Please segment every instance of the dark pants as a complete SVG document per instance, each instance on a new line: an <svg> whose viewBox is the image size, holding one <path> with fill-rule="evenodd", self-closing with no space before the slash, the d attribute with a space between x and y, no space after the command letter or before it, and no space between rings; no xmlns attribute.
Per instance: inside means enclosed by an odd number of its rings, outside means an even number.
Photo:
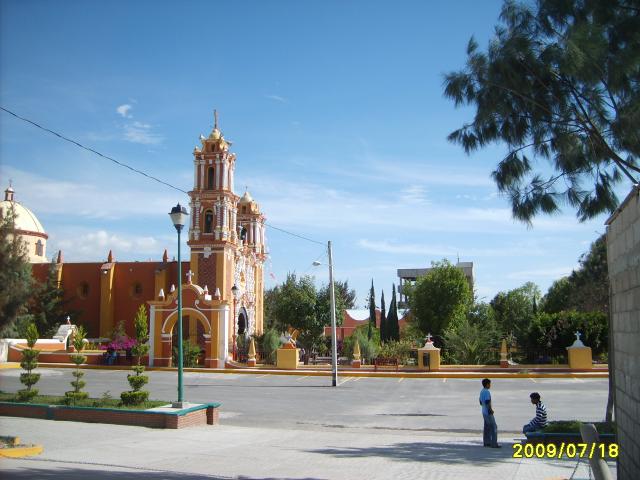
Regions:
<svg viewBox="0 0 640 480"><path fill-rule="evenodd" d="M484 423L483 438L483 444L486 446L497 446L497 425L493 414L483 414Z"/></svg>
<svg viewBox="0 0 640 480"><path fill-rule="evenodd" d="M533 432L540 429L538 426L530 423L528 424L523 426L523 434L530 433L528 432Z"/></svg>

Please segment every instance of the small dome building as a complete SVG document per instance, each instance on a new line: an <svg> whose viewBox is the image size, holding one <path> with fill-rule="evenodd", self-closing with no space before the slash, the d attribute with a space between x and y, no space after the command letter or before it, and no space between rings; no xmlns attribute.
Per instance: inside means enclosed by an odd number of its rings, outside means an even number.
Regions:
<svg viewBox="0 0 640 480"><path fill-rule="evenodd" d="M48 237L41 223L32 211L15 200L15 192L10 185L5 191L4 201L0 202L0 218L4 218L12 210L15 214L14 223L15 233L19 235L26 245L29 263L44 263L48 262L46 255L46 244Z"/></svg>

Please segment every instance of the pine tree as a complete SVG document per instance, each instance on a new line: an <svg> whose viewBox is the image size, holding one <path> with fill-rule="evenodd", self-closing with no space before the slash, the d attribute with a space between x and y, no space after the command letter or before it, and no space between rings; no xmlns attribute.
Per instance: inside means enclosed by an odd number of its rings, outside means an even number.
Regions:
<svg viewBox="0 0 640 480"><path fill-rule="evenodd" d="M529 223L535 215L556 213L563 202L575 210L581 222L602 213L614 211L618 203L615 185L624 182L635 185L640 177L640 137L637 132L640 121L640 90L638 86L638 53L640 49L640 18L637 0L582 1L574 0L538 0L534 2L505 1L495 33L484 53L473 38L468 42L466 68L445 75L445 95L458 106L475 105L475 117L448 136L449 140L461 145L467 153L498 143L506 145L507 155L499 161L492 175L500 192L510 199L514 218Z"/></svg>
<svg viewBox="0 0 640 480"><path fill-rule="evenodd" d="M400 341L400 335L399 322L397 308L396 293L395 284L393 284L392 299L390 305L386 325L388 340Z"/></svg>
<svg viewBox="0 0 640 480"><path fill-rule="evenodd" d="M374 290L373 279L372 280L369 298L369 323L368 334L368 338L370 341L373 335L373 331L376 327L375 303L375 294Z"/></svg>
<svg viewBox="0 0 640 480"><path fill-rule="evenodd" d="M29 303L29 313L33 315L33 319L41 332L46 336L54 335L59 325L63 320L66 313L65 306L67 302L64 299L64 292L59 283L56 268L55 260L53 260L49 267L46 282L37 287Z"/></svg>
<svg viewBox="0 0 640 480"><path fill-rule="evenodd" d="M380 337L382 344L388 340L388 324L385 312L385 306L384 291L382 291L381 296L381 304L380 327Z"/></svg>
<svg viewBox="0 0 640 480"><path fill-rule="evenodd" d="M8 209L0 214L0 336L14 336L16 333L14 328L17 316L22 312L32 292L33 283L30 264L27 257L25 243L18 235L14 235L15 213L13 209Z"/></svg>

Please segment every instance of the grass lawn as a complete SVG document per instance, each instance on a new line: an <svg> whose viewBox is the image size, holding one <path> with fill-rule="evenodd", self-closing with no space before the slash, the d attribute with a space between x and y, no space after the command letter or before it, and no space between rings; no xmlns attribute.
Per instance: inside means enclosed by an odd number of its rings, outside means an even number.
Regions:
<svg viewBox="0 0 640 480"><path fill-rule="evenodd" d="M112 408L126 410L142 410L156 407L172 403L166 401L150 400L139 405L123 405L120 399L107 396L99 398L88 398L84 400L79 400L70 406L105 408ZM34 404L57 405L67 405L65 396L39 395L33 398L30 403ZM24 403L17 399L17 394L13 393L8 393L0 391L0 401L9 402Z"/></svg>

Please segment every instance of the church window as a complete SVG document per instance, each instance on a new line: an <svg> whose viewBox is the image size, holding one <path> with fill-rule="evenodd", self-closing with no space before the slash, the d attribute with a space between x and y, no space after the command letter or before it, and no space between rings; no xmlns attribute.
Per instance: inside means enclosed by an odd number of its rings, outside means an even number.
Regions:
<svg viewBox="0 0 640 480"><path fill-rule="evenodd" d="M35 244L35 254L38 256L43 256L43 244L41 240L38 240Z"/></svg>
<svg viewBox="0 0 640 480"><path fill-rule="evenodd" d="M205 212L204 233L212 233L213 227L213 212L209 210Z"/></svg>
<svg viewBox="0 0 640 480"><path fill-rule="evenodd" d="M246 208L247 208L246 206L242 206L242 213L246 213Z"/></svg>
<svg viewBox="0 0 640 480"><path fill-rule="evenodd" d="M139 298L142 296L143 290L142 286L140 282L135 282L132 286L130 290L130 296L133 298Z"/></svg>
<svg viewBox="0 0 640 480"><path fill-rule="evenodd" d="M212 190L214 189L214 169L213 167L209 167L207 173L207 189Z"/></svg>
<svg viewBox="0 0 640 480"><path fill-rule="evenodd" d="M88 297L90 288L89 289L89 284L86 282L81 282L77 289L77 294L81 299L85 299Z"/></svg>

